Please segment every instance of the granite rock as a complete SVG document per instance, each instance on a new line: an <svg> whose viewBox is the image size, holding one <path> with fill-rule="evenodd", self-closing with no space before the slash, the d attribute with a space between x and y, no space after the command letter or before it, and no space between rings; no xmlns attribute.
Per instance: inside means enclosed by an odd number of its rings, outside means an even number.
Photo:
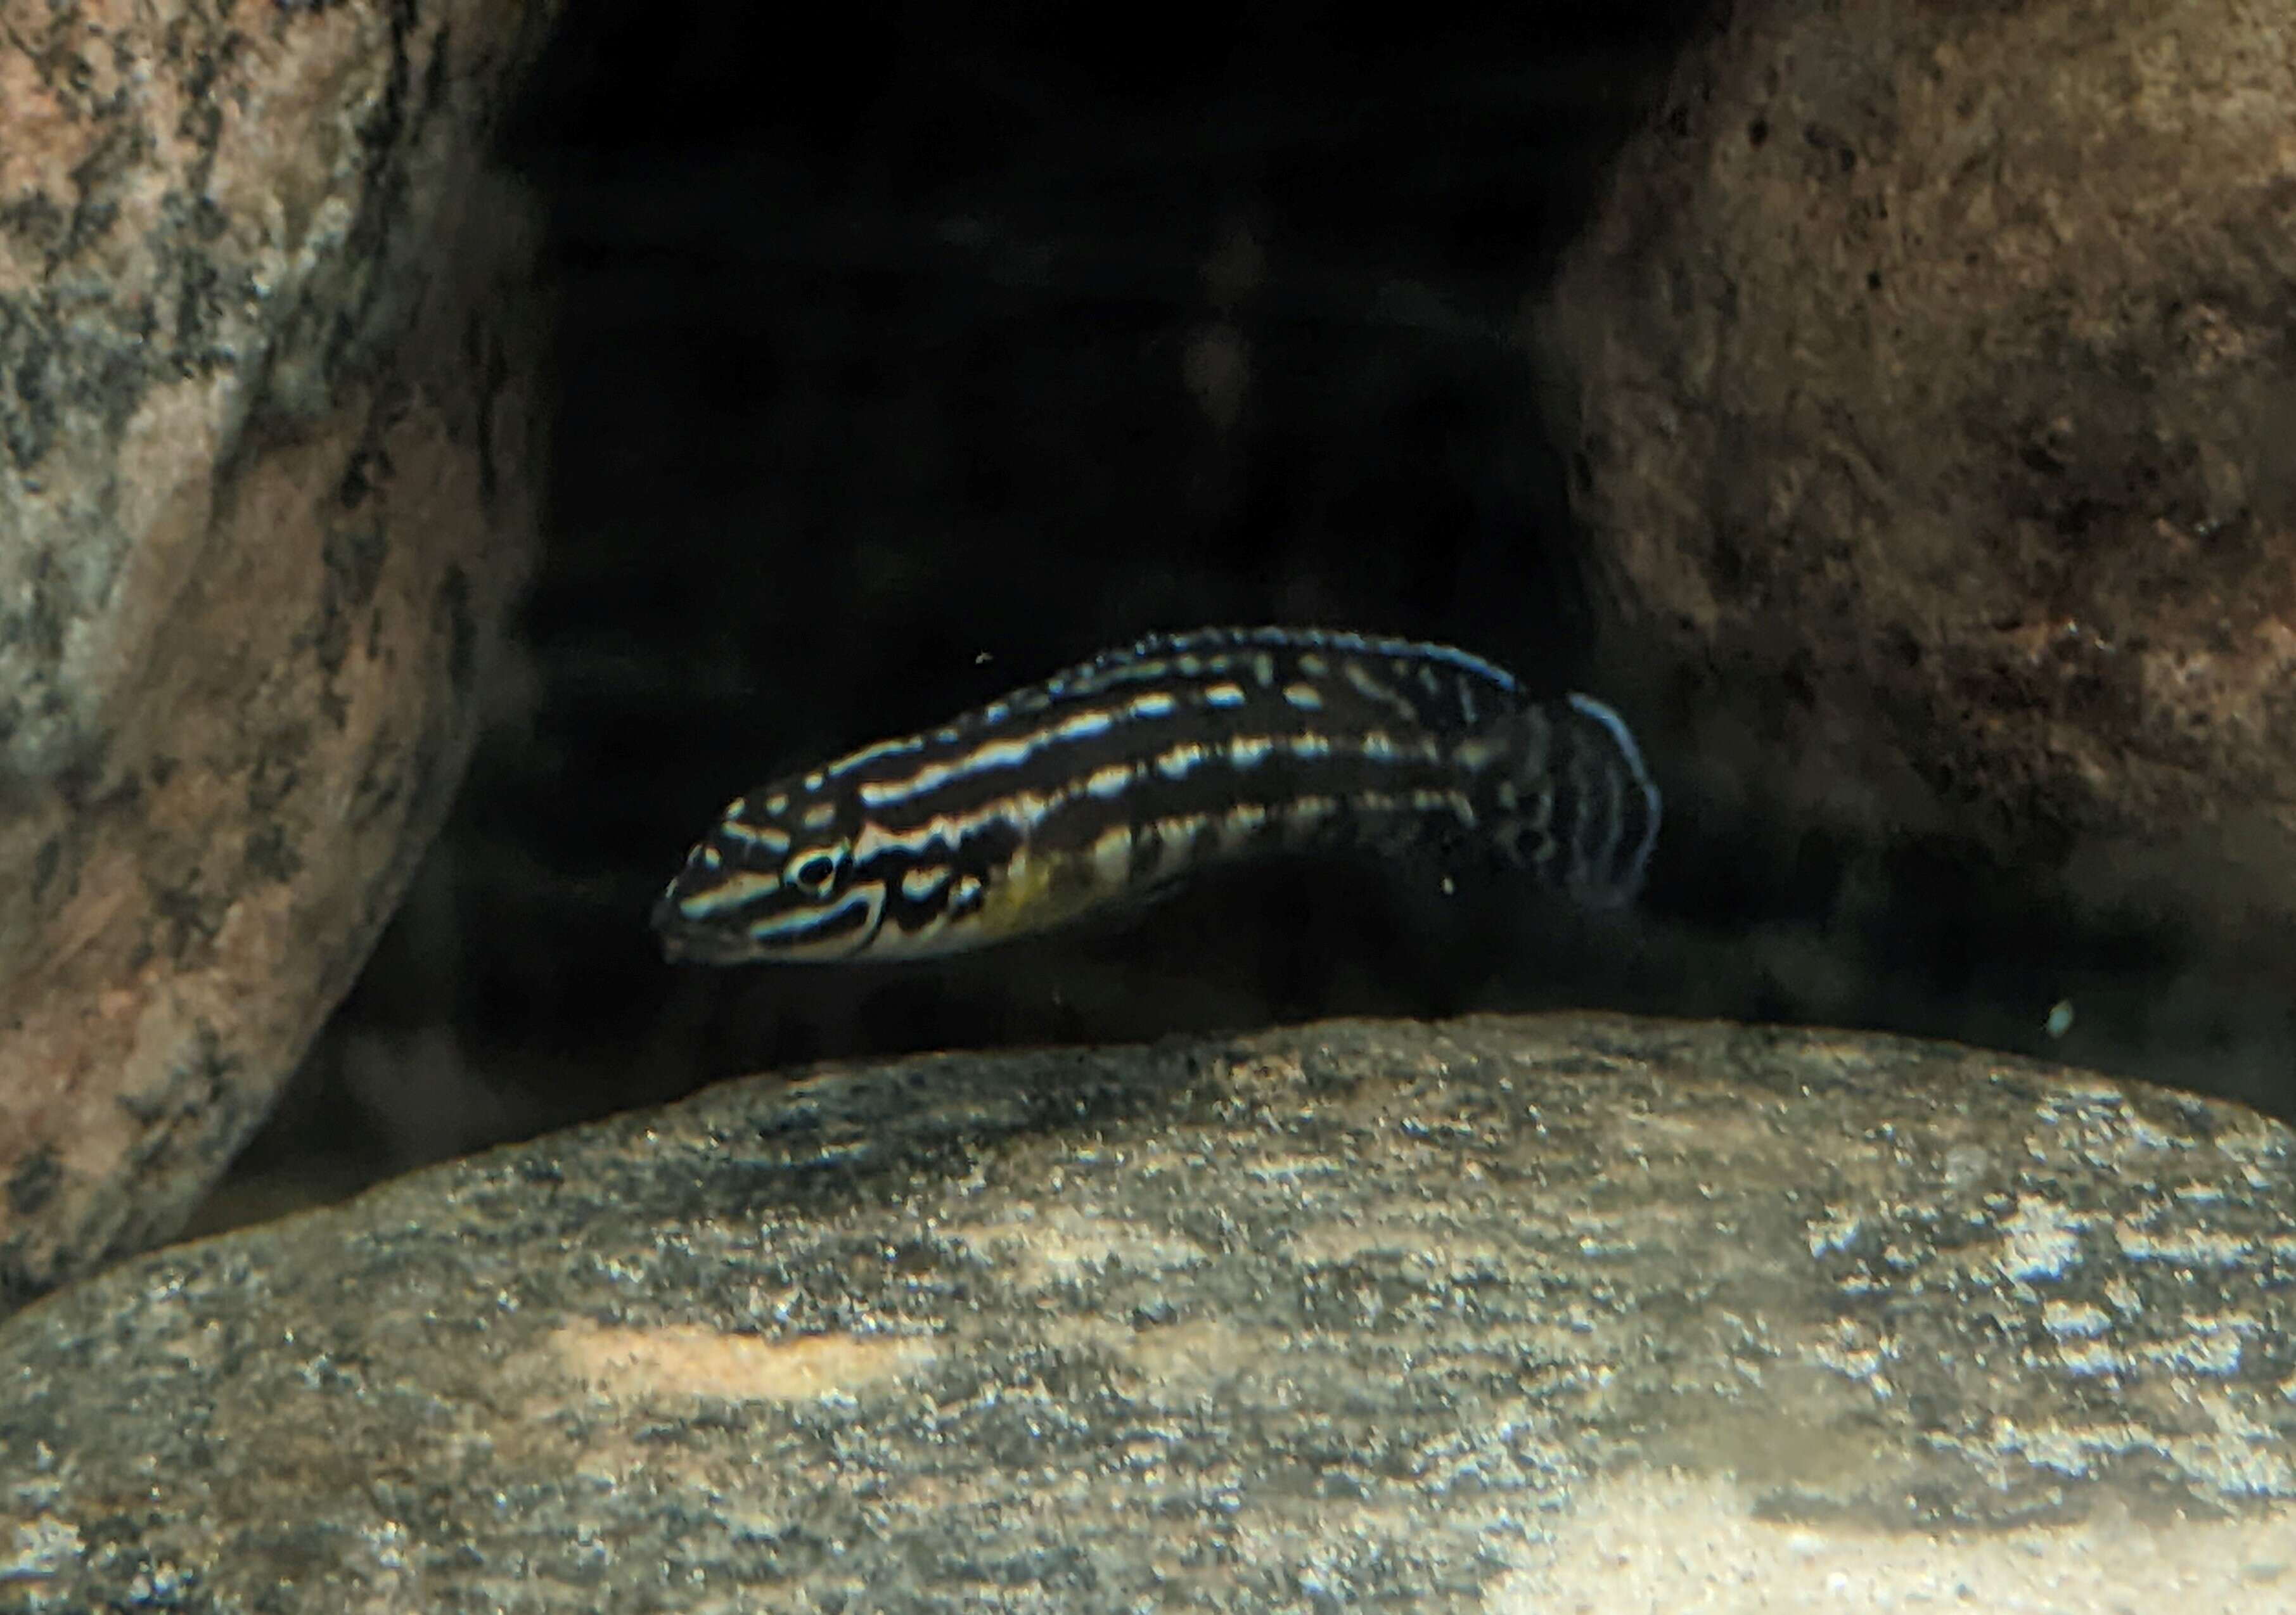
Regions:
<svg viewBox="0 0 2296 1615"><path fill-rule="evenodd" d="M0 59L0 1309L175 1229L253 1127L365 955L461 774L504 611L529 566L541 437L531 383L542 342L531 204L489 165L486 142L555 8L431 0L390 6L81 3L12 12Z"/></svg>
<svg viewBox="0 0 2296 1615"><path fill-rule="evenodd" d="M2257 1609L2296 1605L2296 1137L2240 1109L1959 1047L1865 1036L1565 1016L1316 1024L1236 1040L945 1056L727 1084L691 1100L422 1172L336 1209L127 1260L0 1325L0 1607L499 1611L1842 1608Z"/></svg>

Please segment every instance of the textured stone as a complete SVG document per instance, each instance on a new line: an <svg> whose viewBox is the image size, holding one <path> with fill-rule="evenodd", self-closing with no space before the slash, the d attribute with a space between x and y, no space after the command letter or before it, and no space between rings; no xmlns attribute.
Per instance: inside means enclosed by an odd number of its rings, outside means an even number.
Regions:
<svg viewBox="0 0 2296 1615"><path fill-rule="evenodd" d="M529 562L540 433L529 387L538 351L529 206L487 167L483 143L554 8L443 0L383 6L88 3L13 8L0 60L0 1307L173 1230L254 1124L365 955L460 774L499 616Z"/></svg>
<svg viewBox="0 0 2296 1615"><path fill-rule="evenodd" d="M1658 115L1626 152L1599 217L1560 280L1548 324L1575 374L1583 506L1636 634L1722 687L1775 699L1754 755L1844 812L1948 816L2031 853L2092 834L2135 847L2187 838L2242 873L2230 898L2296 912L2296 12L2256 0L1949 6L1777 0L1738 6L1687 55Z"/></svg>
<svg viewBox="0 0 2296 1615"><path fill-rule="evenodd" d="M0 1326L0 1595L20 1606L548 1611L1273 1608L1838 1610L1849 1607L2257 1610L2296 1604L2296 1137L2240 1109L1960 1048L1873 1037L1575 1017L1331 1023L1225 1042L929 1058L724 1086L690 1101L422 1173L340 1208L125 1262Z"/></svg>

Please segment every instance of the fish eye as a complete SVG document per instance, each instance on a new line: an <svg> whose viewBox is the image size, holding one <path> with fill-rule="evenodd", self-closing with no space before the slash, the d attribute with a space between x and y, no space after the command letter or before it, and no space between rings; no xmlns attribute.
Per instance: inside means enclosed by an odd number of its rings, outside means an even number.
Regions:
<svg viewBox="0 0 2296 1615"><path fill-rule="evenodd" d="M793 857L784 869L784 879L809 897L818 899L828 896L843 867L845 857L844 848L840 847L810 850Z"/></svg>

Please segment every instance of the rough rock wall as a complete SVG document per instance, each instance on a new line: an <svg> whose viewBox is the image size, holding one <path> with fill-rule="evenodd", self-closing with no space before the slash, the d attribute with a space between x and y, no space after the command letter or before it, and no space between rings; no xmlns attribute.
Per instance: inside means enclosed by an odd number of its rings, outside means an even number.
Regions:
<svg viewBox="0 0 2296 1615"><path fill-rule="evenodd" d="M2248 898L2296 911L2296 23L2284 7L2239 0L1954 6L1789 3L1736 5L1683 62L1664 109L1625 155L1600 217L1560 282L1550 324L1576 373L1581 508L1599 534L1631 622L1718 683L1776 693L1777 721L1765 750L1850 811L1882 782L1915 781L1948 811L2030 850L2092 833L2150 845L2199 831L2226 841Z"/></svg>

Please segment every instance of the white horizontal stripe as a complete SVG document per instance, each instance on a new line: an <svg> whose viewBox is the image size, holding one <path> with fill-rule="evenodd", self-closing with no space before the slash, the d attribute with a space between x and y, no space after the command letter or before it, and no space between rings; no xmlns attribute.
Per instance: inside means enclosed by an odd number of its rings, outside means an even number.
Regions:
<svg viewBox="0 0 2296 1615"><path fill-rule="evenodd" d="M1023 763L1048 745L1095 736L1108 732L1119 720L1118 714L1095 708L1076 713L1042 730L986 743L946 762L930 765L904 778L863 783L857 790L865 807L878 808L910 800L958 780ZM1128 711L1169 712L1174 704L1165 696L1160 708L1142 709L1136 701Z"/></svg>
<svg viewBox="0 0 2296 1615"><path fill-rule="evenodd" d="M756 824L729 814L718 826L718 833L726 839L759 847L773 852L786 852L792 843L791 834L777 826Z"/></svg>
<svg viewBox="0 0 2296 1615"><path fill-rule="evenodd" d="M744 871L727 875L699 891L683 894L677 900L677 910L685 918L701 920L727 910L778 892L782 884L776 875L761 872Z"/></svg>

